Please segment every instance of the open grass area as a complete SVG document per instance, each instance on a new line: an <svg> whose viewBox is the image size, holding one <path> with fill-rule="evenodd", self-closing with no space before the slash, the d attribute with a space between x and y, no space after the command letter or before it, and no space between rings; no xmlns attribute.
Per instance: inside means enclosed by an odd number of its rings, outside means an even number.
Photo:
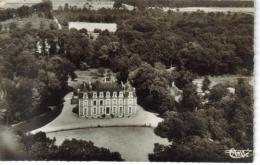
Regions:
<svg viewBox="0 0 260 165"><path fill-rule="evenodd" d="M64 7L67 2L69 5L70 6L75 6L79 8L83 8L84 6L89 7L90 4L91 6L91 8L95 10L95 9L106 8L112 8L114 3L113 1L109 0L51 0L53 4L53 9L58 9L60 6ZM20 7L24 5L31 6L37 3L39 3L42 1L40 0L3 0L1 1L0 2L0 8L16 8Z"/></svg>
<svg viewBox="0 0 260 165"><path fill-rule="evenodd" d="M14 23L19 28L23 28L27 26L25 25L31 24L31 28L34 29L38 29L42 26L43 29L49 29L49 27L51 23L56 24L56 22L54 20L45 18L39 17L36 15L32 15L31 17L25 18L17 18L11 19L1 22L0 23L2 26L2 31L6 30L6 28L8 29L10 24Z"/></svg>
<svg viewBox="0 0 260 165"><path fill-rule="evenodd" d="M56 118L60 113L63 107L63 105L59 105L52 110L48 110L44 113L31 119L27 121L22 122L13 126L13 129L16 131L27 132L36 129L40 127L42 127L50 122Z"/></svg>
<svg viewBox="0 0 260 165"><path fill-rule="evenodd" d="M99 147L104 147L109 149L112 151L117 151L121 153L122 158L128 161L148 161L148 154L153 152L154 147L154 143L158 143L166 145L170 144L166 138L162 138L154 134L154 130L152 128L144 127L107 127L105 128L90 128L74 130L59 132L47 133L47 136L51 138L56 138L56 144L59 145L66 139L72 139L72 138L94 142L95 145Z"/></svg>
<svg viewBox="0 0 260 165"><path fill-rule="evenodd" d="M170 11L181 12L193 12L202 11L207 13L210 12L222 12L226 13L230 12L237 13L242 13L253 14L255 11L256 10L252 7L183 7L179 8L169 7L163 7L159 9L161 9L166 12L170 10ZM155 7L150 7L153 8Z"/></svg>

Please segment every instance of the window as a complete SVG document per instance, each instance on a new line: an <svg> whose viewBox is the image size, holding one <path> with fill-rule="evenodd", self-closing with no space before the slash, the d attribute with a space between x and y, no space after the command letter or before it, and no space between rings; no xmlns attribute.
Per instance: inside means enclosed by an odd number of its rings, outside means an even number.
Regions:
<svg viewBox="0 0 260 165"><path fill-rule="evenodd" d="M100 100L100 105L103 105L103 100Z"/></svg>
<svg viewBox="0 0 260 165"><path fill-rule="evenodd" d="M106 100L106 104L108 104L109 106L110 100Z"/></svg>
<svg viewBox="0 0 260 165"><path fill-rule="evenodd" d="M110 92L106 92L106 97L110 97Z"/></svg>
<svg viewBox="0 0 260 165"><path fill-rule="evenodd" d="M87 108L84 108L84 112L83 112L86 116L87 114Z"/></svg>
<svg viewBox="0 0 260 165"><path fill-rule="evenodd" d="M113 102L114 106L116 103L116 99L114 99Z"/></svg>
<svg viewBox="0 0 260 165"><path fill-rule="evenodd" d="M120 99L119 102L120 105L124 104L123 103L122 99Z"/></svg>
<svg viewBox="0 0 260 165"><path fill-rule="evenodd" d="M113 92L113 97L117 97L117 93L115 92Z"/></svg>
<svg viewBox="0 0 260 165"><path fill-rule="evenodd" d="M95 116L96 112L96 108L93 108L93 113Z"/></svg>
<svg viewBox="0 0 260 165"><path fill-rule="evenodd" d="M93 92L93 97L96 98L97 97L97 93L95 92Z"/></svg>
<svg viewBox="0 0 260 165"><path fill-rule="evenodd" d="M129 108L129 114L133 113L132 112L132 110L130 106Z"/></svg>
<svg viewBox="0 0 260 165"><path fill-rule="evenodd" d="M101 98L105 97L103 95L103 91L102 93L101 91L99 97Z"/></svg>
<svg viewBox="0 0 260 165"><path fill-rule="evenodd" d="M123 111L122 107L121 106L119 112L121 115Z"/></svg>
<svg viewBox="0 0 260 165"><path fill-rule="evenodd" d="M108 108L110 107L106 107L106 114L109 114L110 109Z"/></svg>
<svg viewBox="0 0 260 165"><path fill-rule="evenodd" d="M117 113L116 112L116 107L113 107L113 114Z"/></svg>
<svg viewBox="0 0 260 165"><path fill-rule="evenodd" d="M100 113L103 114L103 107L100 107Z"/></svg>
<svg viewBox="0 0 260 165"><path fill-rule="evenodd" d="M96 100L94 100L93 103L94 106L96 106Z"/></svg>

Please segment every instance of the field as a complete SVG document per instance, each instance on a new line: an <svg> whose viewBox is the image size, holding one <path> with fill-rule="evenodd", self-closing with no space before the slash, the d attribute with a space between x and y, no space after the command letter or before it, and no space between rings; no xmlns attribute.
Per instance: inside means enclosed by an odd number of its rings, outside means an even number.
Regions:
<svg viewBox="0 0 260 165"><path fill-rule="evenodd" d="M97 10L95 9L104 8L112 8L114 3L113 1L107 0L69 0L51 0L53 4L53 8L57 10L60 6L65 7L63 6L67 3L71 6L76 6L80 8L81 8L85 5L87 7L89 7L89 5L93 6L90 8ZM30 6L36 3L38 3L42 1L40 0L3 0L1 1L0 2L0 8L17 8L23 5L27 5Z"/></svg>
<svg viewBox="0 0 260 165"><path fill-rule="evenodd" d="M152 128L138 127L111 127L107 128L91 128L59 132L47 133L47 136L51 138L56 138L56 144L59 145L66 139L70 139L74 138L88 141L92 141L96 146L100 147L104 147L109 149L112 151L117 151L121 153L122 158L128 161L148 161L148 154L153 152L154 147L154 143L158 143L166 145L170 143L168 141L166 138L162 138L154 134L154 130Z"/></svg>
<svg viewBox="0 0 260 165"><path fill-rule="evenodd" d="M31 28L35 29L39 29L41 25L42 24L44 28L45 29L49 28L50 23L52 23L56 24L57 23L53 20L39 17L37 15L33 15L33 16L26 18L17 18L11 19L1 22L0 23L2 26L2 30L5 30L5 28L9 28L9 26L11 23L15 23L16 24L18 28L23 28L27 25L25 24L31 23Z"/></svg>
<svg viewBox="0 0 260 165"><path fill-rule="evenodd" d="M211 12L225 12L223 13L232 12L236 12L252 14L254 13L255 9L251 7L188 7L178 8L162 7L161 9L166 12L170 10L172 11L185 12L194 12L198 11ZM152 8L154 8L153 6Z"/></svg>

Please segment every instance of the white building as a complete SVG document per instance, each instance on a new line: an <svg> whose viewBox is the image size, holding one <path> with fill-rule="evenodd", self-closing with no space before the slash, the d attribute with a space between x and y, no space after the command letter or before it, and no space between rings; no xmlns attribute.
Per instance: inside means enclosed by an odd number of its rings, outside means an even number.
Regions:
<svg viewBox="0 0 260 165"><path fill-rule="evenodd" d="M79 94L79 117L93 118L122 117L129 117L135 115L137 112L137 98L135 93L135 89L130 87L127 88L117 84L116 82L103 82L105 83L100 83L90 84L84 83L81 88Z"/></svg>
<svg viewBox="0 0 260 165"><path fill-rule="evenodd" d="M83 22L69 22L69 29L70 29L74 28L78 30L85 29L89 32L93 33L95 29L105 31L103 30L108 30L110 32L116 32L117 28L117 24L115 23L99 23Z"/></svg>

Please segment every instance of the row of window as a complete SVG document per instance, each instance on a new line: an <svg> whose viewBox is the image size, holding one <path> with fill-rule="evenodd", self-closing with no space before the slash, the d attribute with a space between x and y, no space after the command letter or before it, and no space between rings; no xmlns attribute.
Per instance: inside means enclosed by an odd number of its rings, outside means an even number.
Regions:
<svg viewBox="0 0 260 165"><path fill-rule="evenodd" d="M99 109L99 113L98 110L97 112L98 108L94 107L93 106L93 110L91 115L108 114L106 115L114 114L118 113L119 115L123 115L124 111L123 112L123 107L119 107L119 111L117 113L117 107L113 107L112 109L109 107L105 107L107 108L100 107ZM133 111L132 107L128 107L128 111L125 111L125 114L132 114L133 112ZM85 115L87 113L88 109L89 108L84 108ZM82 111L80 115L83 115L83 113Z"/></svg>
<svg viewBox="0 0 260 165"><path fill-rule="evenodd" d="M103 98L104 96L104 92L99 92L99 98ZM93 92L93 98L97 98L97 92ZM128 97L133 97L133 92L127 92L129 93ZM117 97L117 92L113 92L113 96L112 94L113 97ZM106 97L110 97L110 92L106 92ZM123 97L123 92L119 92L119 97ZM84 98L87 98L87 93L85 93L84 96Z"/></svg>
<svg viewBox="0 0 260 165"><path fill-rule="evenodd" d="M111 99L111 100L84 100L84 104L87 105L88 105L88 102L90 101L90 104L94 106L100 105L101 106L106 105L110 105L110 103L114 105L120 104L118 105L123 105L123 101L122 99L116 100L118 99ZM131 99L126 99L124 100L125 104L129 103L127 104L133 104L134 101Z"/></svg>

